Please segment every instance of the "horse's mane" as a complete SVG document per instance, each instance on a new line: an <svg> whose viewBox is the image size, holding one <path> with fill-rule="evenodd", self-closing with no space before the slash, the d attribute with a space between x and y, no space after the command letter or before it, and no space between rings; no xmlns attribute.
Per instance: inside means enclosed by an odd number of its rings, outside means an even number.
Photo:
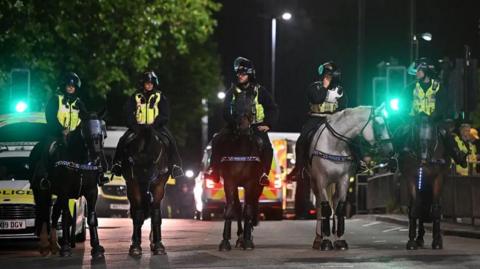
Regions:
<svg viewBox="0 0 480 269"><path fill-rule="evenodd" d="M371 106L356 106L358 107L351 108L347 108L341 111L335 113L327 117L327 120L333 125L338 122L342 122L345 118L350 118L355 114L361 113L365 111L366 111L370 112L372 108Z"/></svg>

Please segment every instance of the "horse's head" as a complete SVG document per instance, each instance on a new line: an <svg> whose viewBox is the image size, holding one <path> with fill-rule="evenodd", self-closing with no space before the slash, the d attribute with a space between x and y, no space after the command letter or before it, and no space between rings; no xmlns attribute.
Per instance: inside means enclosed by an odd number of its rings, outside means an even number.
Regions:
<svg viewBox="0 0 480 269"><path fill-rule="evenodd" d="M385 107L383 103L381 106L375 109L370 107L369 115L367 120L363 128L362 133L363 138L381 154L388 155L393 155L393 146L390 133L387 125L386 118Z"/></svg>
<svg viewBox="0 0 480 269"><path fill-rule="evenodd" d="M81 115L82 120L80 126L79 125L81 136L88 153L88 157L89 161L96 160L103 155L103 148L104 140L107 134L106 131L106 125L104 119L104 113L99 114L90 112L83 115Z"/></svg>
<svg viewBox="0 0 480 269"><path fill-rule="evenodd" d="M255 104L254 100L254 96L247 95L246 92L241 92L236 95L233 105L234 111L234 116L236 127L239 131L248 131L253 121L255 116L253 112Z"/></svg>
<svg viewBox="0 0 480 269"><path fill-rule="evenodd" d="M135 164L144 167L153 165L159 163L161 157L165 151L165 147L164 143L161 139L160 135L150 126L144 126L137 130L135 137L132 141L127 144L127 154Z"/></svg>

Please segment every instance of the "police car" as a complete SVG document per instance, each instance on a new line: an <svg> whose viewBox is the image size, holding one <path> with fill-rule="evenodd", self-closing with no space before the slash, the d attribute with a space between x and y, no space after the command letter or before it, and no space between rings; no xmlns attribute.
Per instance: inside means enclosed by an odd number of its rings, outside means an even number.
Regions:
<svg viewBox="0 0 480 269"><path fill-rule="evenodd" d="M9 238L35 238L35 206L33 194L30 185L28 177L29 173L28 160L31 151L37 142L33 140L39 139L44 133L45 125L45 121L43 113L27 113L20 115L0 115L0 239ZM72 225L72 235L76 235L77 241L84 241L86 234L86 220L85 215L86 201L83 197L76 200L69 200L70 211L75 220ZM34 137L36 133L39 137Z"/></svg>

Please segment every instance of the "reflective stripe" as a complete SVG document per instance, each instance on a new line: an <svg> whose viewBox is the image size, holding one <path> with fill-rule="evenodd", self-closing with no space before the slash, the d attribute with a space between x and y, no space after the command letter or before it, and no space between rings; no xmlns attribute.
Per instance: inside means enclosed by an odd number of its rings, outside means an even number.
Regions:
<svg viewBox="0 0 480 269"><path fill-rule="evenodd" d="M419 82L417 82L413 93L413 98L414 98L413 102L412 111L414 116L415 115L420 113L424 113L430 116L435 110L436 97L436 93L439 91L440 87L439 83L435 80L432 79L432 82L429 88L425 92L421 87Z"/></svg>
<svg viewBox="0 0 480 269"><path fill-rule="evenodd" d="M159 114L158 104L161 98L161 93L157 92L154 94L150 95L148 101L142 93L138 93L135 95L136 105L136 120L138 124L153 124L154 120Z"/></svg>
<svg viewBox="0 0 480 269"><path fill-rule="evenodd" d="M335 103L325 102L321 104L310 104L310 108L311 112L316 113L334 112L336 111L338 107L338 103Z"/></svg>
<svg viewBox="0 0 480 269"><path fill-rule="evenodd" d="M75 130L78 125L80 125L81 120L79 116L79 112L80 112L77 106L76 107L77 102L79 99L77 98L74 102L70 104L67 102L64 103L64 96L62 95L58 95L58 105L57 118L61 125L65 128L71 131Z"/></svg>

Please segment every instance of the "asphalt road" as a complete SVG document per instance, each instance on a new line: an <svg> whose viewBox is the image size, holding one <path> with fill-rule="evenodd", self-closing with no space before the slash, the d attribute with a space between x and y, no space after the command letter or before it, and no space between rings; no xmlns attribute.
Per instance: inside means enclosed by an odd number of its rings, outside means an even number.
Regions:
<svg viewBox="0 0 480 269"><path fill-rule="evenodd" d="M310 220L306 221L293 220L275 221L263 221L254 231L255 250L246 251L237 249L227 252L218 252L218 245L221 240L223 222L219 221L204 222L193 220L179 220L165 219L163 225L163 241L167 250L167 256L154 256L150 255L148 236L150 230L147 220L143 235L143 255L139 260L128 256L131 233L131 219L100 219L100 235L101 243L106 249L105 260L92 261L90 257L90 246L88 241L84 244L78 244L71 258L54 257L40 257L36 251L37 241L17 240L0 241L0 268L40 268L44 269L63 268L256 268L409 268L480 268L480 240L450 236L444 236L444 250L421 249L416 251L406 251L405 246L408 233L406 227L372 220L367 217L349 219L347 223L347 232L345 237L351 248L346 251L332 251L324 252L310 248L313 242L315 222ZM426 233L426 247L431 244L431 233Z"/></svg>

